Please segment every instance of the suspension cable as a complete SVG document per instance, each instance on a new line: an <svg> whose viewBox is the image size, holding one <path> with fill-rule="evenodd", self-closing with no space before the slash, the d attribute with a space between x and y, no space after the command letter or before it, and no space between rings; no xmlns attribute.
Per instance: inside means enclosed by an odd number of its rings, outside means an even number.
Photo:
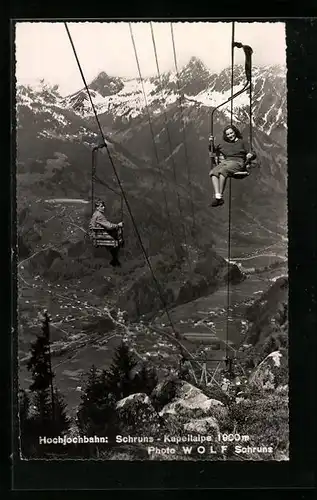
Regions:
<svg viewBox="0 0 317 500"><path fill-rule="evenodd" d="M120 196L120 212L121 222L123 219L124 210L123 205L123 198L122 193L117 192L117 191L99 178L96 173L97 171L97 162L96 155L98 154L98 150L104 148L102 147L106 147L103 144L102 146L98 146L93 148L92 153L92 160L91 183L91 213L93 213L94 209L95 184L96 180L99 184L103 185L118 196Z"/></svg>
<svg viewBox="0 0 317 500"><path fill-rule="evenodd" d="M232 34L231 53L231 94L230 113L230 121L231 127L233 124L233 97L234 77L234 50L235 30L235 23L233 20L232 25Z"/></svg>
<svg viewBox="0 0 317 500"><path fill-rule="evenodd" d="M173 150L172 146L171 139L168 127L168 122L166 112L164 106L163 107L163 112L165 124L165 129L168 141L171 161L172 162L173 176L175 184L176 186L177 184L177 180L176 175L175 164L173 156ZM153 46L154 53L156 64L157 72L161 89L161 95L163 92L161 75L159 67L158 58L154 33L152 22L150 22L150 26ZM180 204L180 200L179 195L177 190L177 192L178 206L180 214L180 216L182 216L182 212Z"/></svg>
<svg viewBox="0 0 317 500"><path fill-rule="evenodd" d="M170 155L172 166L174 182L176 189L178 207L182 229L183 229L184 241L185 244L187 261L191 271L191 265L189 256L188 251L187 238L187 234L183 219L182 209L180 199L179 193L177 189L177 182L176 169L175 162L173 156L173 151L170 133L169 132L167 115L163 104L163 112L165 124L165 129L167 136L169 147ZM159 67L157 50L152 22L150 22L150 26L153 46L156 64L157 72L161 89L161 93L163 93L162 81Z"/></svg>
<svg viewBox="0 0 317 500"><path fill-rule="evenodd" d="M150 130L157 166L159 170L160 176L160 180L164 198L166 212L168 217L169 227L172 237L175 253L177 256L176 244L176 240L171 219L170 210L169 212L168 204L165 187L166 185L166 181L164 187L164 178L156 146L155 137L150 113L143 80L138 56L134 37L131 22L129 22L129 28L137 66L143 94L144 99L147 111L148 118Z"/></svg>
<svg viewBox="0 0 317 500"><path fill-rule="evenodd" d="M95 174L94 176L94 180L100 184L104 186L112 192L117 196L120 196L121 200L122 210L123 208L123 199L121 193L116 190L112 187L106 182L98 176ZM161 210L161 206L159 203L155 202L154 205ZM136 199L140 199L135 195L131 194L130 197Z"/></svg>
<svg viewBox="0 0 317 500"><path fill-rule="evenodd" d="M193 229L195 232L196 226L195 213L192 192L191 173L190 168L189 157L187 147L184 113L180 85L180 80L177 61L176 49L174 36L173 25L174 24L170 23L172 43L173 49L174 62L177 79L177 85L179 96L179 103L181 112L181 116L183 125L182 129L183 135L183 139L185 159L187 170L188 185L191 205L192 217L193 225Z"/></svg>
<svg viewBox="0 0 317 500"><path fill-rule="evenodd" d="M233 100L240 95L248 90L249 90L250 111L250 130L249 134L250 142L250 147L252 150L252 69L251 56L253 51L250 46L234 41L235 35L235 23L232 21L232 32L231 55L231 96L212 110L211 115L210 127L211 137L214 133L214 114L216 110L230 102L230 107L231 127L233 124ZM234 47L243 48L245 55L245 64L246 82L241 90L233 94L234 82ZM228 347L229 329L230 303L230 284L229 280L230 270L231 244L231 206L232 202L231 179L229 177L229 188L228 225L228 245L227 268L227 308L226 331L227 340L226 344ZM229 359L227 347L226 352L226 363L230 373L232 369L232 358ZM214 146L213 141L209 145L209 152L214 153ZM214 155L211 154L211 169L214 165Z"/></svg>
<svg viewBox="0 0 317 500"><path fill-rule="evenodd" d="M104 145L93 148L92 153L92 172L91 181L92 185L91 186L92 208L92 212L93 214L94 206L94 198L95 190L94 185L96 180L99 184L103 185L118 196L120 196L120 220L123 221L124 213L124 206L122 193L119 193L105 182L100 179L96 174L97 168L97 163L96 156L98 152L98 150L104 147Z"/></svg>
<svg viewBox="0 0 317 500"><path fill-rule="evenodd" d="M103 185L108 189L118 196L122 197L122 194L109 185L109 184L102 179L95 173L94 174L93 179L102 185ZM156 204L157 206L161 208L161 205L157 203ZM133 198L137 198L136 196L132 195L130 196ZM96 170L93 166L93 169L96 173Z"/></svg>
<svg viewBox="0 0 317 500"><path fill-rule="evenodd" d="M228 244L227 267L227 307L226 330L226 360L227 366L230 371L229 360L228 346L229 336L229 330L230 308L230 270L231 262L230 264L231 250L231 206L232 190L231 177L229 177L229 190L228 197L229 201L228 208ZM233 98L234 76L234 50L235 28L235 23L233 20L232 25L232 31L231 54L231 90L230 113L230 121L231 127L233 124Z"/></svg>
<svg viewBox="0 0 317 500"><path fill-rule="evenodd" d="M252 120L252 92L253 88L252 77L252 61L250 56L250 79L249 98L249 135L250 151L252 151L253 147L253 139Z"/></svg>
<svg viewBox="0 0 317 500"><path fill-rule="evenodd" d="M115 166L112 159L110 151L106 142L102 128L93 102L79 59L69 30L66 22L63 22L72 47L76 61L92 107L101 136L105 145L108 155L111 164L116 178L133 224L139 243L152 276L154 282L156 286L157 290L159 296L174 334L177 339L179 335L176 331L169 312L159 283L155 275L150 261L144 246L139 232L129 203L123 188Z"/></svg>
<svg viewBox="0 0 317 500"><path fill-rule="evenodd" d="M121 196L121 193L120 193L114 189L107 183L101 179L96 175L95 174L94 178L97 182L104 186L108 189L114 193L118 196Z"/></svg>

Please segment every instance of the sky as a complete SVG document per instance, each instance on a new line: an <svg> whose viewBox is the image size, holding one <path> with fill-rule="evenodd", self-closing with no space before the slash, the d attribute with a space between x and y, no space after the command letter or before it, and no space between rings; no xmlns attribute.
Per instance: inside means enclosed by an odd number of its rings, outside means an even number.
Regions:
<svg viewBox="0 0 317 500"><path fill-rule="evenodd" d="M16 77L18 84L31 84L42 78L50 84L58 84L60 93L64 96L75 92L84 86L65 27L63 22L17 22L15 40ZM103 70L111 76L131 78L139 76L128 22L87 22L67 23L86 79L88 83ZM173 23L173 29L178 69L185 65L193 55L200 58L211 71L217 72L231 65L231 42L232 22L184 22ZM235 22L235 40L251 46L253 50L253 66L280 64L286 65L286 51L285 24L278 22L260 22L241 23ZM157 74L150 22L130 22L139 59L142 76L147 77ZM171 30L171 22L152 22L157 52L160 72L175 71ZM235 61L238 65L244 61L243 51L235 49Z"/></svg>

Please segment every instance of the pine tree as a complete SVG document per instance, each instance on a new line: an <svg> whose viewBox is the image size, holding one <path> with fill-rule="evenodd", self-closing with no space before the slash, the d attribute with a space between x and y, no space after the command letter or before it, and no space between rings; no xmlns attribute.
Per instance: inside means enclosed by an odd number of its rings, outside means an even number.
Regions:
<svg viewBox="0 0 317 500"><path fill-rule="evenodd" d="M105 371L98 373L94 364L90 369L82 400L77 414L78 424L81 431L86 435L100 435L104 434L108 435L109 439L117 432L116 401L114 395L110 393L108 385Z"/></svg>
<svg viewBox="0 0 317 500"><path fill-rule="evenodd" d="M133 380L133 392L137 393L140 392L150 395L156 386L158 382L158 377L156 372L154 368L149 366L145 363L143 363L140 370L136 375Z"/></svg>
<svg viewBox="0 0 317 500"><path fill-rule="evenodd" d="M30 405L30 400L26 391L24 390L20 390L18 395L19 399L19 415L20 425L21 433L25 427L29 415Z"/></svg>
<svg viewBox="0 0 317 500"><path fill-rule="evenodd" d="M55 412L54 419L52 427L52 435L62 435L67 433L70 427L71 421L67 413L67 406L62 395L57 388L54 391L54 406Z"/></svg>
<svg viewBox="0 0 317 500"><path fill-rule="evenodd" d="M133 379L133 369L138 364L127 346L123 341L115 351L113 361L107 374L107 384L110 392L115 396L117 401L134 393L135 389Z"/></svg>
<svg viewBox="0 0 317 500"><path fill-rule="evenodd" d="M33 403L33 412L31 419L37 429L38 436L45 436L52 435L54 428L52 416L52 410L49 391L47 390L38 390L34 392L32 403Z"/></svg>
<svg viewBox="0 0 317 500"><path fill-rule="evenodd" d="M30 409L31 402L29 396L25 390L19 390L19 425L20 433L19 431L21 445L21 449L23 456L31 455L31 446L34 436L31 428Z"/></svg>
<svg viewBox="0 0 317 500"><path fill-rule="evenodd" d="M48 314L45 310L43 317L42 333L37 338L31 345L31 356L27 366L28 370L31 371L33 380L30 386L31 396L27 398L27 395L22 393L20 400L20 408L21 436L28 445L28 449L36 450L38 454L45 455L45 450L43 446L39 445L38 440L39 436L51 437L64 434L68 431L70 424L70 420L67 415L66 410L66 405L62 396L57 389L53 389L53 380L54 374L51 367L50 338L49 325L50 319Z"/></svg>
<svg viewBox="0 0 317 500"><path fill-rule="evenodd" d="M49 420L53 421L54 419L55 406L53 386L53 374L51 365L50 342L50 334L49 325L50 319L47 311L44 311L42 319L42 332L31 345L31 356L28 362L27 367L32 374L33 381L29 388L34 394L33 403L36 409L36 417L39 427L44 429Z"/></svg>
<svg viewBox="0 0 317 500"><path fill-rule="evenodd" d="M32 372L33 383L29 386L31 391L40 391L48 389L52 384L53 373L51 367L50 350L49 327L49 317L46 311L44 313L42 328L42 334L37 336L36 341L31 344L31 356L27 365L28 370Z"/></svg>

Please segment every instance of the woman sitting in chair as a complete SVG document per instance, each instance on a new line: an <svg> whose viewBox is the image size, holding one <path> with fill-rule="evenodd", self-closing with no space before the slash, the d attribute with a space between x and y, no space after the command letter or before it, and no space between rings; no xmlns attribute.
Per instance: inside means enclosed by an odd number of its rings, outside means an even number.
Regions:
<svg viewBox="0 0 317 500"><path fill-rule="evenodd" d="M116 224L112 223L105 217L104 213L105 209L105 205L103 201L98 201L95 205L95 211L93 214L89 224L89 230L92 231L95 229L104 229L109 232L113 233L113 236L116 240L117 236L117 232L118 228L123 227L123 222ZM110 264L115 267L121 265L118 259L119 246L113 248L109 248L112 258Z"/></svg>
<svg viewBox="0 0 317 500"><path fill-rule="evenodd" d="M215 194L215 197L211 204L214 207L224 204L223 195L227 178L232 177L238 172L246 172L247 176L247 165L256 158L256 154L252 152L248 152L248 145L244 140L239 130L234 125L230 125L224 128L222 142L216 145L215 145L213 136L209 136L210 146L210 157L214 157L215 155L219 158L220 154L224 159L210 170L209 175L211 177Z"/></svg>

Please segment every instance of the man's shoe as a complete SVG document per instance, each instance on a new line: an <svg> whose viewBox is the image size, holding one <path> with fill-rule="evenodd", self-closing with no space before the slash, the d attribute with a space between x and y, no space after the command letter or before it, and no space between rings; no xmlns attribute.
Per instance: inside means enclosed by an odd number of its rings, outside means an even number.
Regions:
<svg viewBox="0 0 317 500"><path fill-rule="evenodd" d="M110 262L110 265L114 267L121 267L121 263L117 260L116 259L112 259Z"/></svg>

